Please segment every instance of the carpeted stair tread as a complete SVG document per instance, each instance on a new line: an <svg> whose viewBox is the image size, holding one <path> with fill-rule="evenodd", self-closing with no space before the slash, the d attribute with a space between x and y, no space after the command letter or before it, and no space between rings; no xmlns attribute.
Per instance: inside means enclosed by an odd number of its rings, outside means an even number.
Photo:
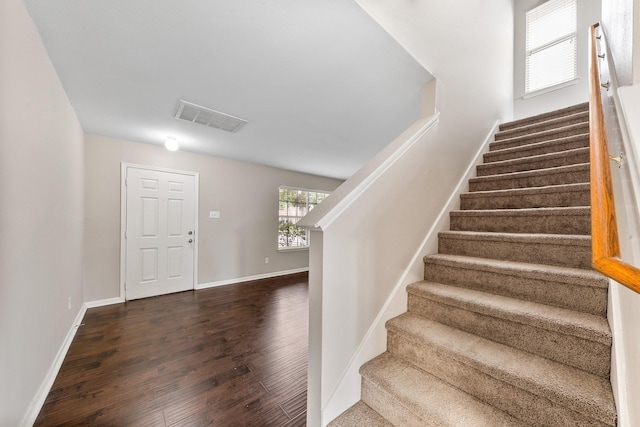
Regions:
<svg viewBox="0 0 640 427"><path fill-rule="evenodd" d="M468 192L461 194L459 210L449 211L449 230L438 233L438 254L424 256L424 280L407 286L407 312L386 322L388 351L361 366L361 400L329 425L336 427L356 425L451 426L616 426L617 416L611 384L612 336L607 317L609 280L592 269L589 132L589 103L585 103L501 124L468 185Z"/></svg>
<svg viewBox="0 0 640 427"><path fill-rule="evenodd" d="M481 164L476 167L477 175L482 176L534 170L538 169L571 165L589 162L589 148L577 148L556 153L543 154L514 159Z"/></svg>
<svg viewBox="0 0 640 427"><path fill-rule="evenodd" d="M538 244L555 244L565 246L570 246L591 247L591 236L575 235L545 234L509 233L478 232L468 231L443 231L438 234L452 239L492 241L501 242L512 242Z"/></svg>
<svg viewBox="0 0 640 427"><path fill-rule="evenodd" d="M402 337L436 353L445 360L454 361L529 393L551 400L578 413L610 425L615 425L616 415L609 382L605 379L578 369L465 332L409 313L405 313L387 322L388 332ZM419 367L449 382L456 378L456 373L435 372L439 369L456 369L452 362L444 363L445 367L415 353L399 354L391 346L389 351L399 357L415 357ZM453 384L464 388L465 384ZM467 382L472 379L464 376ZM518 399L517 395L508 397ZM543 407L538 411L546 411Z"/></svg>
<svg viewBox="0 0 640 427"><path fill-rule="evenodd" d="M328 427L352 427L357 426L380 427L393 427L393 424L392 424L362 401L358 401L357 403L328 424Z"/></svg>
<svg viewBox="0 0 640 427"><path fill-rule="evenodd" d="M397 358L389 353L384 353L361 367L360 371L366 385L363 390L363 401L372 400L370 404L398 426L476 426L480 427L491 426L526 426L522 422L450 385L407 362ZM353 424L359 426L364 424Z"/></svg>
<svg viewBox="0 0 640 427"><path fill-rule="evenodd" d="M590 207L570 207L503 209L463 210L450 212L450 229L454 231L478 231L491 232L561 234L571 234L586 235L590 234Z"/></svg>
<svg viewBox="0 0 640 427"><path fill-rule="evenodd" d="M571 149L584 148L589 146L589 133L555 139L513 147L506 147L502 146L488 152L483 155L484 162L487 163L512 159L523 157L529 157L534 155L555 153Z"/></svg>
<svg viewBox="0 0 640 427"><path fill-rule="evenodd" d="M431 254L423 257L424 263L437 263L443 265L448 265L456 267L495 272L499 272L503 274L539 279L552 282L562 281L573 285L607 289L609 285L608 280L599 273L592 270L587 270L554 266L541 265L530 263L516 262L464 256L441 254Z"/></svg>
<svg viewBox="0 0 640 427"><path fill-rule="evenodd" d="M591 269L591 236L578 235L536 234L462 231L447 231L439 233L439 254L461 255L502 260L532 263L586 269Z"/></svg>
<svg viewBox="0 0 640 427"><path fill-rule="evenodd" d="M526 126L533 123L538 123L548 121L553 119L586 111L589 112L589 107L588 102L583 103L561 109L539 114L534 116L524 118L501 124L499 127L500 131Z"/></svg>
<svg viewBox="0 0 640 427"><path fill-rule="evenodd" d="M533 170L490 175L472 178L469 181L469 191L486 191L527 187L535 187L576 183L584 183L589 182L589 163L581 163L577 164L540 169Z"/></svg>
<svg viewBox="0 0 640 427"><path fill-rule="evenodd" d="M584 122L552 129L544 130L533 133L529 133L524 135L507 138L503 138L500 133L496 133L494 142L490 144L490 151L504 148L520 146L540 142L572 136L589 132L589 121Z"/></svg>
<svg viewBox="0 0 640 427"><path fill-rule="evenodd" d="M412 313L482 337L580 369L608 379L611 363L610 356L611 340L606 319L603 317L507 297L502 297L483 292L432 282L421 282L409 287L408 311Z"/></svg>
<svg viewBox="0 0 640 427"><path fill-rule="evenodd" d="M534 264L530 263L459 255L433 254L424 257L424 280L448 284L471 289L480 290L494 294L523 299L531 301L585 312L602 316L606 316L608 280L596 271L574 268Z"/></svg>
<svg viewBox="0 0 640 427"><path fill-rule="evenodd" d="M497 190L479 191L467 193L463 193L460 197L464 198L487 197L492 195L499 196L521 197L528 193L542 194L557 193L580 191L590 191L590 185L587 181L586 183L580 182L581 183L576 183L552 185L535 187L527 187L513 188Z"/></svg>
<svg viewBox="0 0 640 427"><path fill-rule="evenodd" d="M581 215L590 213L590 206L575 206L573 207L555 207L535 208L513 209L500 209L452 211L455 215L468 216L481 216L494 213L498 215L508 214L510 215L533 216L545 216L551 213L559 215Z"/></svg>
<svg viewBox="0 0 640 427"><path fill-rule="evenodd" d="M580 111L570 114L545 120L522 125L523 126L514 126L507 130L501 130L496 134L501 136L497 139L511 138L510 137L518 136L530 133L535 133L541 130L552 129L561 127L572 124L579 123L588 122L589 118L589 110Z"/></svg>
<svg viewBox="0 0 640 427"><path fill-rule="evenodd" d="M611 345L611 334L606 319L599 316L504 296L490 294L485 292L438 283L422 281L407 286L410 294L430 299L475 312L485 314L519 323L531 325L539 328L574 336L607 345Z"/></svg>
<svg viewBox="0 0 640 427"><path fill-rule="evenodd" d="M461 210L468 210L518 208L555 207L586 206L590 205L590 183L576 183L574 184L555 185L547 186L485 191L479 191L461 194Z"/></svg>

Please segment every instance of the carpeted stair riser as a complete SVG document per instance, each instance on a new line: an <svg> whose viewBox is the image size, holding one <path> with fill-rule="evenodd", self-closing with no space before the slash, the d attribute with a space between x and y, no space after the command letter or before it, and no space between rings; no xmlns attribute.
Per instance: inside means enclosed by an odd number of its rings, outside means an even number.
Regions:
<svg viewBox="0 0 640 427"><path fill-rule="evenodd" d="M461 210L504 209L538 208L541 207L566 207L589 206L590 202L590 189L589 184L570 184L572 185L525 188L527 189L498 190L487 192L478 192L466 193L461 195Z"/></svg>
<svg viewBox="0 0 640 427"><path fill-rule="evenodd" d="M590 269L592 263L591 240L589 236L563 235L522 234L459 232L449 232L439 233L439 240L438 253L520 262L525 262L573 268Z"/></svg>
<svg viewBox="0 0 640 427"><path fill-rule="evenodd" d="M580 369L605 378L609 376L611 338L598 335L599 341L588 339L589 333L595 334L602 331L598 328L606 321L583 313L575 315L574 323L570 327L559 322L544 317L544 307L535 307L535 304L524 304L523 310L530 309L530 313L513 313L493 305L481 304L482 300L476 302L462 300L465 293L472 294L479 292L457 289L450 293L450 286L433 283L424 283L409 288L408 312L470 333ZM548 310L563 311L557 308ZM519 307L516 300L515 307Z"/></svg>
<svg viewBox="0 0 640 427"><path fill-rule="evenodd" d="M615 425L615 409L612 402L603 402L598 399L603 389L607 387L607 381L589 373L525 352L430 321L404 314L387 323L388 351L395 356L412 364L479 399L523 421L536 426L594 426ZM585 386L577 390L566 383L568 379L574 380L579 376ZM531 378L528 373L532 368L544 375Z"/></svg>
<svg viewBox="0 0 640 427"><path fill-rule="evenodd" d="M433 426L437 425L437 421L426 421L422 419L416 414L403 406L402 401L396 396L388 391L388 386L386 383L381 386L369 378L365 373L361 373L362 375L361 400L392 423L392 425L399 426L415 427L426 426Z"/></svg>
<svg viewBox="0 0 640 427"><path fill-rule="evenodd" d="M556 153L568 150L580 148L585 148L589 146L589 134L583 134L564 138L552 140L511 148L499 149L495 151L491 151L483 155L484 163L508 160L525 157L529 157L537 155Z"/></svg>
<svg viewBox="0 0 640 427"><path fill-rule="evenodd" d="M586 148L580 148L556 153L546 154L523 158L482 164L477 166L476 170L478 176L496 175L517 172L529 171L539 169L571 165L589 162L589 150Z"/></svg>
<svg viewBox="0 0 640 427"><path fill-rule="evenodd" d="M585 207L568 207L562 208L512 209L486 210L467 210L450 212L450 230L455 231L470 231L518 233L567 234L586 235L590 234L590 209Z"/></svg>
<svg viewBox="0 0 640 427"><path fill-rule="evenodd" d="M538 187L589 182L589 163L581 164L545 169L494 175L472 178L469 181L469 191L486 191L523 188L528 187Z"/></svg>
<svg viewBox="0 0 640 427"><path fill-rule="evenodd" d="M489 405L481 402L435 377L402 360L395 357L389 353L384 353L363 366L360 371L362 375L362 400L396 426L414 426L418 427L429 426L437 427L458 425L483 427L488 426L525 426L521 422ZM352 426L364 426L369 424L353 424Z"/></svg>
<svg viewBox="0 0 640 427"><path fill-rule="evenodd" d="M589 132L589 122L575 124L560 128L547 130L535 133L509 138L501 138L500 133L497 133L493 142L489 145L489 150L492 151L529 145L531 144L575 136L581 134L585 134Z"/></svg>
<svg viewBox="0 0 640 427"><path fill-rule="evenodd" d="M497 133L501 136L497 139L506 139L531 133L535 133L546 130L564 127L570 125L581 123L588 122L589 118L589 112L588 111L582 111L569 115L557 118L522 126L512 128L508 130L501 130Z"/></svg>
<svg viewBox="0 0 640 427"><path fill-rule="evenodd" d="M393 427L393 425L385 419L377 412L371 408L362 401L360 401L346 411L338 418L329 423L327 427L350 427L359 426L382 427Z"/></svg>
<svg viewBox="0 0 640 427"><path fill-rule="evenodd" d="M330 425L334 427L365 425L388 427L387 420L398 426L616 426L617 416L609 379L612 336L607 322L608 280L591 269L590 189L588 103L578 105L501 125L474 178L469 180L469 192L461 195L460 210L450 212L450 231L438 233L438 254L425 256L424 280L407 286L409 311L387 322L387 352L362 366L362 400Z"/></svg>
<svg viewBox="0 0 640 427"><path fill-rule="evenodd" d="M606 316L608 281L593 271L587 271L557 267L544 270L538 264L523 264L507 261L489 260L438 254L424 257L424 277L426 281L442 283L540 303L602 316Z"/></svg>
<svg viewBox="0 0 640 427"><path fill-rule="evenodd" d="M519 128L531 125L535 123L542 123L546 121L553 120L582 112L589 111L588 103L584 103L562 109L533 116L501 124L500 123L499 130L504 131L512 129Z"/></svg>

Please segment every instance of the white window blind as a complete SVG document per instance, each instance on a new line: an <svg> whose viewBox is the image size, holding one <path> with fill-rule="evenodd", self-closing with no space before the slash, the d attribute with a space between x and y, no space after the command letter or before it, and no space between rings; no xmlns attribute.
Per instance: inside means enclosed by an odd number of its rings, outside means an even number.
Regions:
<svg viewBox="0 0 640 427"><path fill-rule="evenodd" d="M529 93L575 79L577 75L577 54L576 43L577 11L576 0L550 0L526 13L526 65L525 92Z"/></svg>
<svg viewBox="0 0 640 427"><path fill-rule="evenodd" d="M296 225L298 221L316 206L322 202L329 194L328 192L295 188L292 187L280 186L279 191L279 212L278 249L299 248L304 248L309 247L309 231L305 228Z"/></svg>

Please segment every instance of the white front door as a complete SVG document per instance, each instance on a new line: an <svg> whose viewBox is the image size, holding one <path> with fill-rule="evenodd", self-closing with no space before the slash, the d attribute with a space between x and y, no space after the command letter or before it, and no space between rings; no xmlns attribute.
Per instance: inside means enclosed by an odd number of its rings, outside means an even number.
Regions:
<svg viewBox="0 0 640 427"><path fill-rule="evenodd" d="M196 203L196 175L186 174L131 167L126 167L125 188L126 193L125 256L126 263L124 276L126 300L128 300L194 289Z"/></svg>

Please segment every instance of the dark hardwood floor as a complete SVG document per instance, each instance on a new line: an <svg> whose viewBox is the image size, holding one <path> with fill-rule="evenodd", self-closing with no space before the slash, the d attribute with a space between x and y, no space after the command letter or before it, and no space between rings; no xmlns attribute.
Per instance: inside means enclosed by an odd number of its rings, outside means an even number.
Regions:
<svg viewBox="0 0 640 427"><path fill-rule="evenodd" d="M308 279L304 274L155 297L88 310L35 424L39 426L71 425L104 426L304 426L306 422L306 384L308 349Z"/></svg>

